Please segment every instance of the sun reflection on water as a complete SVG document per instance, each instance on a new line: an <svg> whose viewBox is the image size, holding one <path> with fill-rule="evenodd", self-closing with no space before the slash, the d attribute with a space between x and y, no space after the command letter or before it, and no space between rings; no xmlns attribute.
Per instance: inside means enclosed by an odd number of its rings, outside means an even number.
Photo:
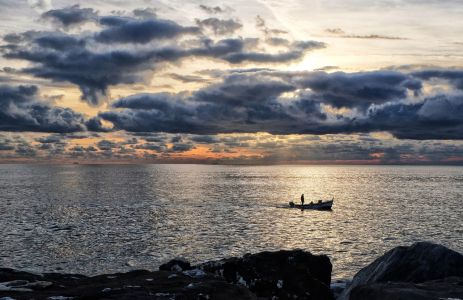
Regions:
<svg viewBox="0 0 463 300"><path fill-rule="evenodd" d="M463 182L463 167L337 166L217 166L195 165L158 165L88 166L82 165L56 166L1 165L0 186L3 192L0 198L1 211L0 226L4 242L0 244L0 266L51 271L59 270L89 274L122 271L134 268L155 269L160 263L177 256L185 257L193 262L198 262L266 250L301 248L319 254L328 254L332 260L335 278L350 277L362 267L390 248L420 240L429 240L438 242L458 250L463 250L461 201ZM291 200L297 202L301 193L305 194L306 202L335 197L333 211L325 212L280 208Z"/></svg>

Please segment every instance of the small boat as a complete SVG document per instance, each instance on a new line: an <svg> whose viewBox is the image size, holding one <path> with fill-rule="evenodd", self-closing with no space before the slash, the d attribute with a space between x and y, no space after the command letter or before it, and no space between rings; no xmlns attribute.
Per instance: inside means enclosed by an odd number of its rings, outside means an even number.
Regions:
<svg viewBox="0 0 463 300"><path fill-rule="evenodd" d="M331 210L334 201L334 197L333 199L325 201L320 200L317 202L313 202L306 204L303 205L299 204L295 204L293 201L289 202L289 206L292 208L304 209L321 210Z"/></svg>

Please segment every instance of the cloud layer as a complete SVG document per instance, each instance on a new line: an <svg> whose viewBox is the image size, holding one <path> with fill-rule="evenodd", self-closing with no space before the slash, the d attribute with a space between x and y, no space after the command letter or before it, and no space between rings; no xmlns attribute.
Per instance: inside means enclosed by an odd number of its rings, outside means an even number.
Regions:
<svg viewBox="0 0 463 300"><path fill-rule="evenodd" d="M10 86L2 85L0 88L0 131L6 131L23 132L27 131L38 132L58 132L62 133L69 132L83 131L87 130L86 121L84 116L68 108L64 108L50 105L43 101L37 100L37 94L38 88L35 86Z"/></svg>
<svg viewBox="0 0 463 300"><path fill-rule="evenodd" d="M388 131L398 138L413 139L463 139L462 129L463 121L463 93L457 92L450 94L422 95L424 82L414 74L406 74L395 71L382 71L351 73L338 72L334 73L317 72L295 73L265 71L248 74L231 74L220 83L213 84L189 94L169 94L165 93L136 95L120 99L112 104L116 110L101 113L100 117L113 123L116 129L134 132L157 132L211 134L244 132L249 133L266 132L274 134L325 134Z"/></svg>
<svg viewBox="0 0 463 300"><path fill-rule="evenodd" d="M105 100L108 93L108 87L120 84L130 84L143 82L165 64L181 62L184 58L205 58L224 61L230 64L259 63L286 63L302 59L307 52L325 47L323 43L315 41L288 41L286 46L275 52L265 51L265 41L258 38L231 37L219 39L208 35L203 31L211 29L215 35L232 34L241 26L237 21L212 18L197 21L198 26L183 26L173 21L159 18L153 13L137 9L130 15L112 15L98 16L94 9L72 6L46 12L41 16L59 24L66 29L93 20L97 26L97 30L90 32L73 33L60 31L29 31L17 34L9 34L4 37L3 56L8 59L16 59L30 62L31 66L21 70L34 76L60 82L67 82L77 85L82 93L82 99L95 106L101 105Z"/></svg>
<svg viewBox="0 0 463 300"><path fill-rule="evenodd" d="M333 50L322 40L295 40L293 32L289 21L284 29L267 14L247 16L248 22L237 14L235 9L225 6L195 6L198 15L169 18L175 9L139 8L113 11L73 5L50 10L36 1L41 13L36 13L40 24L26 31L5 32L0 45L3 65L0 70L0 159L58 159L178 161L204 160L218 162L342 161L386 163L409 162L446 163L463 162L463 69L456 67L441 67L424 65L390 66L378 70L348 72L335 62L313 72L304 68ZM330 42L355 43L374 43L377 47L402 43L415 43L413 39L387 34L346 34L341 28L333 27L324 32ZM77 92L83 103L69 96ZM320 56L308 57L315 50Z"/></svg>

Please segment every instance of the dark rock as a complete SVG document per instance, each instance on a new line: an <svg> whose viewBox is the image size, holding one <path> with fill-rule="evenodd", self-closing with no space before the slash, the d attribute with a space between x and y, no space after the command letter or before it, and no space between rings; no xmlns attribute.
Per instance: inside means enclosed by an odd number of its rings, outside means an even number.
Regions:
<svg viewBox="0 0 463 300"><path fill-rule="evenodd" d="M313 255L307 252L300 250L288 251L266 252L250 255L249 253L242 258L231 258L199 265L198 267L210 273L213 273L223 278L228 282L236 284L240 284L247 287L259 297L285 299L321 299L325 300L334 299L330 290L330 286L332 266L328 257L324 255Z"/></svg>
<svg viewBox="0 0 463 300"><path fill-rule="evenodd" d="M166 263L161 265L159 268L160 271L174 271L179 272L187 270L191 270L192 268L189 262L183 259L177 258L178 259L174 259Z"/></svg>
<svg viewBox="0 0 463 300"><path fill-rule="evenodd" d="M385 289L388 282L403 283L422 283L454 276L459 277L463 277L463 255L457 252L451 250L443 246L427 242L420 242L408 247L398 247L391 250L357 273L354 277L351 286L343 292L339 299L343 300L352 299L377 299L375 298L354 298L354 294L349 294L355 289L357 293L369 291L378 288ZM364 286L380 284L369 289Z"/></svg>
<svg viewBox="0 0 463 300"><path fill-rule="evenodd" d="M448 277L448 278L431 281L427 281L423 283L395 282L385 283L378 283L367 285L356 286L351 292L350 299L360 299L383 300L387 300L391 299L398 300L425 300L448 299L462 299L463 295L463 278L459 277Z"/></svg>
<svg viewBox="0 0 463 300"><path fill-rule="evenodd" d="M219 278L209 275L204 275L199 278L189 276L176 272L159 271L155 272L143 271L138 271L90 277L68 274L49 274L37 275L24 272L19 272L9 269L1 269L1 279L7 279L9 283L15 280L17 284L25 285L39 281L52 283L48 285L33 284L28 286L28 290L17 291L11 290L0 290L0 298L7 297L14 299L46 299L52 297L56 299L96 299L172 299L180 300L187 299L219 299L230 300L239 299L248 300L258 299L249 290L242 286L230 284Z"/></svg>
<svg viewBox="0 0 463 300"><path fill-rule="evenodd" d="M348 286L349 286L350 282L351 281L345 280L341 281L331 282L330 288L333 294L335 299L337 299Z"/></svg>
<svg viewBox="0 0 463 300"><path fill-rule="evenodd" d="M161 266L159 271L152 272L141 270L124 273L110 274L88 277L80 275L52 273L36 274L8 269L0 269L0 297L10 297L14 299L46 299L52 297L56 299L131 299L234 299L238 300L257 299L318 299L329 300L334 299L329 287L330 283L332 266L328 257L323 255L317 256L300 250L290 251L266 252L252 255L248 254L241 258L233 258L202 264L193 268L188 262L179 259L173 260Z"/></svg>

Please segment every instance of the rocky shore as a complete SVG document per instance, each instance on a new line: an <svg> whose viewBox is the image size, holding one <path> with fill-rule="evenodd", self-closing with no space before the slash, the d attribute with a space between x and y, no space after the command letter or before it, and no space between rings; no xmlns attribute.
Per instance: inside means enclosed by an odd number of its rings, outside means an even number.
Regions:
<svg viewBox="0 0 463 300"><path fill-rule="evenodd" d="M246 255L240 258L230 258L192 266L186 261L179 259L173 260L161 266L158 271L136 271L90 277L80 275L52 273L36 274L4 268L0 270L0 300L23 299L45 299L54 300L77 299L272 299L339 299L343 300L372 299L408 299L463 299L463 255L437 244L422 242L406 247L398 247L391 250L357 273L348 287L344 289L342 285L331 283L332 264L326 255L315 255L301 250L268 252Z"/></svg>

